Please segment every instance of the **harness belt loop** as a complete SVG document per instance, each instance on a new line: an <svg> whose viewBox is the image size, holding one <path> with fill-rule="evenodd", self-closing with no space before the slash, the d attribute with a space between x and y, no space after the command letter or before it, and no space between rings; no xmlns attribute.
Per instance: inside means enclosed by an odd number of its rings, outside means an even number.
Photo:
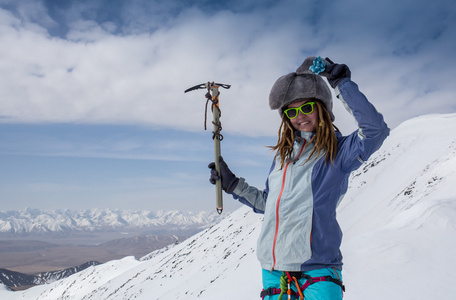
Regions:
<svg viewBox="0 0 456 300"><path fill-rule="evenodd" d="M303 273L302 273L301 277L306 279L308 281L309 285L313 284L314 282L314 278L307 274Z"/></svg>
<svg viewBox="0 0 456 300"><path fill-rule="evenodd" d="M344 287L343 282L338 279L336 279L330 276L325 276L327 282L328 281L334 283L340 286L343 292L345 292L345 285Z"/></svg>
<svg viewBox="0 0 456 300"><path fill-rule="evenodd" d="M263 300L264 298L264 297L268 296L272 296L278 294L280 294L281 290L279 289L274 288L270 287L269 288L265 290L263 289L260 294L260 296Z"/></svg>

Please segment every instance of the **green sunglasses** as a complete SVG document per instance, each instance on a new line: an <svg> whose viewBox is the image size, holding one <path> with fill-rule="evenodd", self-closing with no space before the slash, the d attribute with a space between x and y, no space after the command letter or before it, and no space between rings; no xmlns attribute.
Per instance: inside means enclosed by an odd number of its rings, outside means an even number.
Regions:
<svg viewBox="0 0 456 300"><path fill-rule="evenodd" d="M308 102L297 108L289 108L285 110L284 111L284 112L289 119L293 119L297 117L300 110L304 115L312 114L315 102Z"/></svg>

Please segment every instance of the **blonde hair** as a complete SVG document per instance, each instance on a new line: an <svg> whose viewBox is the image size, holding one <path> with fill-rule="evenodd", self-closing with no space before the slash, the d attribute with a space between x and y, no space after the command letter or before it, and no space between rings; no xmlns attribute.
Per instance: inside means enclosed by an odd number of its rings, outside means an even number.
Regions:
<svg viewBox="0 0 456 300"><path fill-rule="evenodd" d="M318 114L318 125L315 133L311 140L305 147L306 149L311 143L315 144L308 158L304 163L306 163L315 152L317 155L315 159L319 157L324 152L326 152L325 158L325 162L329 162L333 163L337 153L337 140L335 132L339 130L332 122L329 114L321 101L314 99ZM274 158L280 157L281 164L281 168L285 167L286 162L291 159L295 137L295 130L287 116L282 113L282 122L278 132L278 141L276 146L272 146L268 147L273 151L277 151Z"/></svg>

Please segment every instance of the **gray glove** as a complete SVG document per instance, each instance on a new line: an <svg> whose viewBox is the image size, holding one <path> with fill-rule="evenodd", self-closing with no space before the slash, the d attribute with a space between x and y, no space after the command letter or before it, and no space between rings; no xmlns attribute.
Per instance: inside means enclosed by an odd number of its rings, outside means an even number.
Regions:
<svg viewBox="0 0 456 300"><path fill-rule="evenodd" d="M347 78L351 78L351 72L347 65L343 64L339 64L333 63L327 56L324 60L330 64L327 64L324 71L320 75L327 77L327 79L332 88L336 88L336 87L343 79Z"/></svg>
<svg viewBox="0 0 456 300"><path fill-rule="evenodd" d="M224 161L222 157L220 156L219 160L220 166L221 180L222 187L225 192L229 194L232 194L239 181L239 178L235 176ZM208 168L212 169L210 170L211 175L209 181L213 184L215 184L217 180L219 180L220 179L220 175L215 168L215 162L213 162L208 165Z"/></svg>

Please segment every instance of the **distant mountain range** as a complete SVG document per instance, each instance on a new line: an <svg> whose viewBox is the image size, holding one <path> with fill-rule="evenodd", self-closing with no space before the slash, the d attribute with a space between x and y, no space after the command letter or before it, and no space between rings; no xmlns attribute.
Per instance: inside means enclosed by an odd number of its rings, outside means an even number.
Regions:
<svg viewBox="0 0 456 300"><path fill-rule="evenodd" d="M99 231L117 231L125 229L148 229L157 231L164 230L168 232L174 230L193 230L204 229L221 220L220 217L216 212L203 212L195 213L187 211L135 211L115 209L90 209L79 211L63 209L49 210L44 210L29 208L22 210L0 211L0 233L22 234L35 233L76 232L86 231L90 232Z"/></svg>

